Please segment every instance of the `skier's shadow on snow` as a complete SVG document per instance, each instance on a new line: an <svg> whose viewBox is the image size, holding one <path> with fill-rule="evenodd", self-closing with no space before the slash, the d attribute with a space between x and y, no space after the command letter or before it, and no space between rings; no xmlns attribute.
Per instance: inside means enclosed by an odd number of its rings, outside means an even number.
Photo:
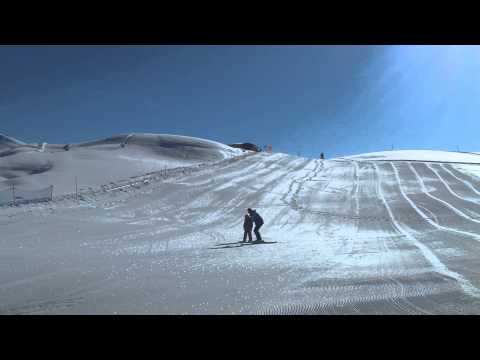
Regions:
<svg viewBox="0 0 480 360"><path fill-rule="evenodd" d="M262 242L245 243L241 242L225 243L216 244L215 247L209 248L210 249L222 249L237 248L245 246L251 246L267 244L274 244L278 242L260 241Z"/></svg>

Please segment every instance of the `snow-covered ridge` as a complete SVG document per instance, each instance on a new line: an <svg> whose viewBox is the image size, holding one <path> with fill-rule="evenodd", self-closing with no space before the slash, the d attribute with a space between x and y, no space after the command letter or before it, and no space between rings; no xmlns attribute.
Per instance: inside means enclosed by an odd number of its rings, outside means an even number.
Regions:
<svg viewBox="0 0 480 360"><path fill-rule="evenodd" d="M428 150L399 150L393 151L375 152L342 157L338 159L344 159L362 161L398 161L402 160L409 161L444 162L447 163L461 163L480 164L480 154L444 151Z"/></svg>
<svg viewBox="0 0 480 360"><path fill-rule="evenodd" d="M4 135L0 135L0 188L8 187L14 184L27 189L43 188L54 184L56 195L74 191L73 181L77 176L80 187L95 187L127 178L165 169L219 161L240 155L245 152L211 140L178 135L162 134L120 134L107 138L73 144L27 144Z"/></svg>
<svg viewBox="0 0 480 360"><path fill-rule="evenodd" d="M0 150L2 150L6 148L8 148L24 145L26 144L22 142L15 139L11 137L9 137L1 133L0 134Z"/></svg>
<svg viewBox="0 0 480 360"><path fill-rule="evenodd" d="M83 147L108 144L115 144L151 146L168 147L179 147L184 146L208 148L216 148L224 150L232 150L229 146L210 140L180 135L164 134L140 133L136 133L132 134L122 134L103 139L95 140L72 145L72 147Z"/></svg>

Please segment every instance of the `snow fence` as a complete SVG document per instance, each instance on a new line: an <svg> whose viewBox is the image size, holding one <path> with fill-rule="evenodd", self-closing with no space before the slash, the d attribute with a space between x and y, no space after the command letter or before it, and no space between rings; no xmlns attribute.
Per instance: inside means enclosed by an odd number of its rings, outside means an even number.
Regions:
<svg viewBox="0 0 480 360"><path fill-rule="evenodd" d="M39 202L50 201L52 200L53 192L53 185L46 188L35 190L27 190L18 188L14 186L8 189L0 190L0 205L5 205L18 204Z"/></svg>

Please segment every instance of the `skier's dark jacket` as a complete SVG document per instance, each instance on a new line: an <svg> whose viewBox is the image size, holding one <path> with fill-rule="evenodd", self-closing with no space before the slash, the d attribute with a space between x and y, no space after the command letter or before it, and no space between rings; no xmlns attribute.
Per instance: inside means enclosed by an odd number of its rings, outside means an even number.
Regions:
<svg viewBox="0 0 480 360"><path fill-rule="evenodd" d="M264 224L263 220L259 214L254 210L252 210L251 213L252 218L255 225L260 226Z"/></svg>
<svg viewBox="0 0 480 360"><path fill-rule="evenodd" d="M244 230L249 231L251 231L253 227L253 224L252 217L247 214L245 216L244 223L243 228L244 226Z"/></svg>

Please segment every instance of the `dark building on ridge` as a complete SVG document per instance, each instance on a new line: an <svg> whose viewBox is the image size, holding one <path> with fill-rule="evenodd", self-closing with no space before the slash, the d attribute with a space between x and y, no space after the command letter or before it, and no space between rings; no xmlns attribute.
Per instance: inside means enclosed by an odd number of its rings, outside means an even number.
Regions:
<svg viewBox="0 0 480 360"><path fill-rule="evenodd" d="M261 152L262 151L261 148L254 144L250 143L237 143L228 145L234 148L239 148L244 150L248 150L257 152Z"/></svg>

